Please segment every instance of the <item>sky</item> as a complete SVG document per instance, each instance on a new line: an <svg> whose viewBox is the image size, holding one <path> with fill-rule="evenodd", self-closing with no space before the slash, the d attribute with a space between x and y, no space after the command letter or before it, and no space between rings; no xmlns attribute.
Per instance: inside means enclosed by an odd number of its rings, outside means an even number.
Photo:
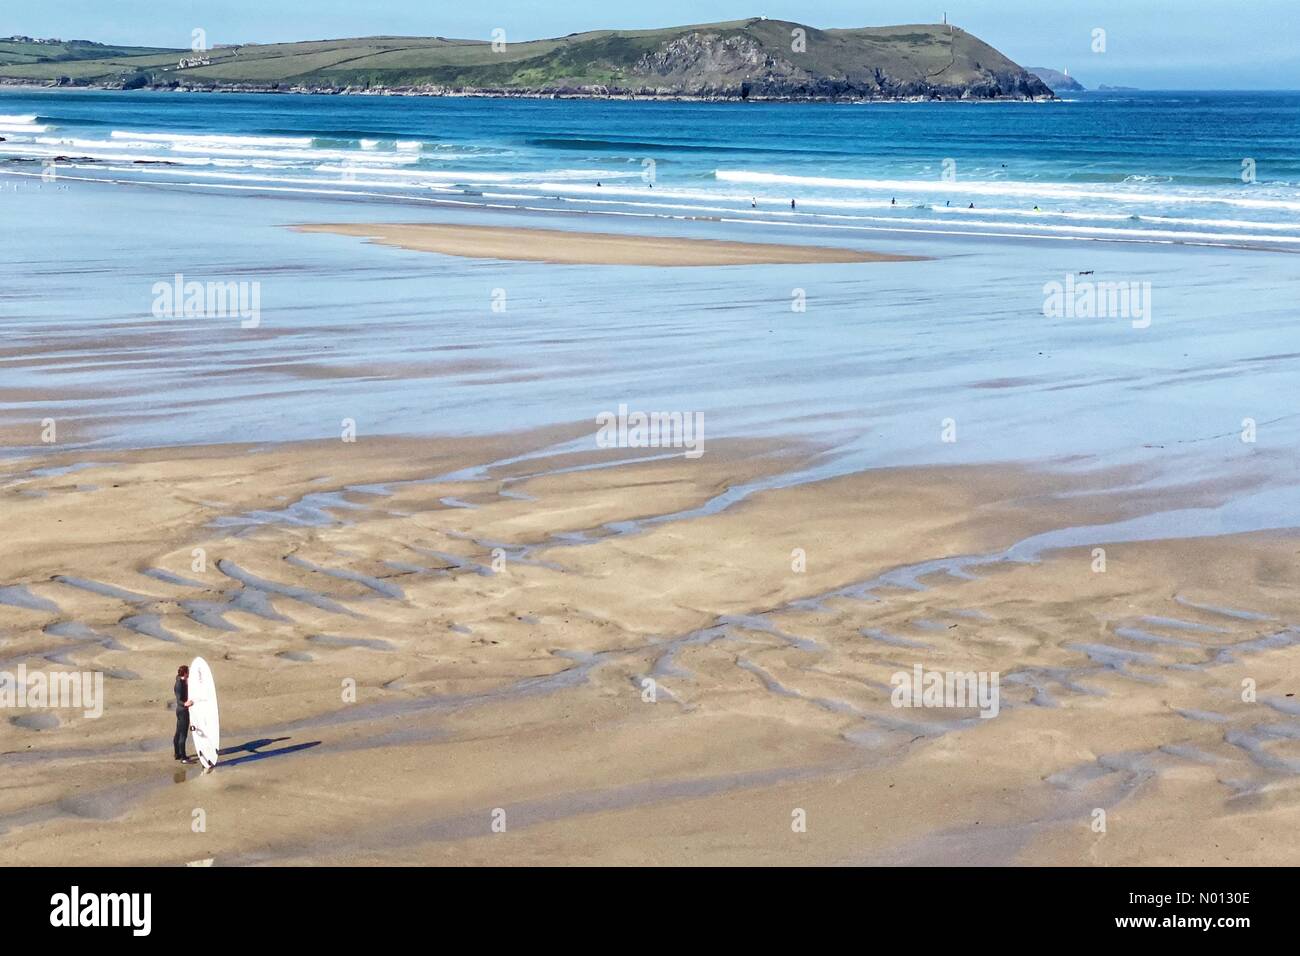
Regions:
<svg viewBox="0 0 1300 956"><path fill-rule="evenodd" d="M535 39L594 29L659 27L766 16L825 28L941 22L943 15L1024 66L1064 68L1091 89L1102 83L1153 89L1300 89L1300 0L855 0L657 0L653 3L582 0L482 0L472 3L431 0L50 0L41 4L9 1L0 17L0 37L12 34L186 48L196 27L205 30L209 44L286 41L376 35L415 35L491 39L493 29L505 29L507 40ZM1105 50L1095 52L1094 31L1104 30Z"/></svg>

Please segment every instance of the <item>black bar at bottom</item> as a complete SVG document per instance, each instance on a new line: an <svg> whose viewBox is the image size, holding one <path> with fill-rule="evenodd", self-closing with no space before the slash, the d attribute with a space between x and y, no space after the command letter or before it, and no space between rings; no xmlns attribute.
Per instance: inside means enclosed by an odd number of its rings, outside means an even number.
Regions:
<svg viewBox="0 0 1300 956"><path fill-rule="evenodd" d="M1099 938L1185 941L1196 935L1221 945L1283 933L1294 925L1294 871L1285 869L636 869L271 869L49 869L11 870L0 899L8 944L33 936L136 943L170 941L174 945L246 931L260 945L283 938L297 945L406 940L412 945L434 938L500 942L502 938L572 940L578 923L665 941L664 933L696 925L733 943L781 929L852 933L866 945L906 937L918 943L936 934L968 933L967 942L1007 931L1052 933L1060 941Z"/></svg>

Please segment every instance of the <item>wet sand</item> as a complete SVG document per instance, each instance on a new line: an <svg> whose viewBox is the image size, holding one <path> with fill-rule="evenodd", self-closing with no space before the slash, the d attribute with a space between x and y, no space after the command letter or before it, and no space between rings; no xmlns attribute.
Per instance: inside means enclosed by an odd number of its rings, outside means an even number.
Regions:
<svg viewBox="0 0 1300 956"><path fill-rule="evenodd" d="M640 236L532 228L440 224L340 223L298 225L291 228L304 233L327 233L359 237L379 244L458 257L561 264L678 267L918 261L918 257L812 245L761 243L675 237Z"/></svg>
<svg viewBox="0 0 1300 956"><path fill-rule="evenodd" d="M1107 524L1186 502L1223 499L1241 489L1192 486L1145 491L1133 469L1064 474L1007 466L880 469L792 487L764 487L814 461L818 450L788 442L715 442L702 458L653 460L628 450L553 452L553 445L590 432L578 427L477 439L396 439L110 452L4 462L0 490L8 537L0 558L0 668L102 669L108 702L99 721L62 711L47 729L0 722L0 848L12 863L164 864L523 863L1022 863L1145 864L1294 863L1300 724L1296 536L1278 533L1107 545L1104 528L1085 546L1027 551L1017 543L1054 529ZM171 762L169 696L175 667L199 653L212 663L222 697L224 763L210 776ZM967 708L901 709L890 705L890 675L914 667L1001 673L1001 710L990 720ZM757 484L760 490L724 508L727 490ZM1094 545L1106 545L1107 570L1095 572ZM194 809L205 811L207 832L191 832ZM1241 699L1245 678L1258 685L1254 702Z"/></svg>

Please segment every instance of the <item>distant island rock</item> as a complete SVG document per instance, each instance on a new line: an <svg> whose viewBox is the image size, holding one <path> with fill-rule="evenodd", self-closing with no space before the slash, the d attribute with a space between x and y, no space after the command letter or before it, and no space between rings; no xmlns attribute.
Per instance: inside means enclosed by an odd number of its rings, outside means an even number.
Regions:
<svg viewBox="0 0 1300 956"><path fill-rule="evenodd" d="M1100 84L1097 89L1098 92L1137 92L1141 90L1135 87Z"/></svg>
<svg viewBox="0 0 1300 956"><path fill-rule="evenodd" d="M1054 93L1059 94L1065 92L1081 92L1087 89L1066 72L1043 67L1028 67L1027 71L1035 76L1051 89Z"/></svg>
<svg viewBox="0 0 1300 956"><path fill-rule="evenodd" d="M33 41L23 36L0 41L0 83L123 89L210 91L715 100L844 101L1052 99L1050 86L972 34L948 24L822 30L792 22L761 18L652 30L586 32L553 39L525 41L387 37L213 47L203 51L105 47L83 41Z"/></svg>

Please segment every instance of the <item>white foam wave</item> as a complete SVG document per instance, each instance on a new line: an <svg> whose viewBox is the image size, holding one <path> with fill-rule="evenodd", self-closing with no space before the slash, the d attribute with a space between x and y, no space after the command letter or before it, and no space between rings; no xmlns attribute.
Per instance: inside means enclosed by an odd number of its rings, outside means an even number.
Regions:
<svg viewBox="0 0 1300 956"><path fill-rule="evenodd" d="M10 122L0 120L0 132L13 134L22 133L41 133L46 132L51 128L47 125L30 123Z"/></svg>
<svg viewBox="0 0 1300 956"><path fill-rule="evenodd" d="M594 186L595 181L638 178L642 174L635 172L576 170L550 170L527 173L512 173L468 170L429 170L386 169L375 171L392 177L412 177L470 185L478 185L516 183L533 188L550 188L562 180L589 180L592 184L585 188L597 193L601 187ZM346 167L333 164L323 164L317 167L320 171L335 174ZM580 189L567 181L562 188L572 191ZM435 158L441 159L462 158L473 158L468 156L456 157L444 155Z"/></svg>
<svg viewBox="0 0 1300 956"><path fill-rule="evenodd" d="M37 137L30 141L35 144L33 152L41 152L40 147L76 148L92 158L111 158L124 149L141 151L141 158L182 162L191 154L196 154L199 160L217 158L258 160L277 160L304 165L311 165L330 160L357 165L408 165L419 161L419 157L401 154L327 149L304 150L294 149L262 149L235 147L192 146L184 143L171 144L161 149L156 142L123 139L111 141L65 137Z"/></svg>

